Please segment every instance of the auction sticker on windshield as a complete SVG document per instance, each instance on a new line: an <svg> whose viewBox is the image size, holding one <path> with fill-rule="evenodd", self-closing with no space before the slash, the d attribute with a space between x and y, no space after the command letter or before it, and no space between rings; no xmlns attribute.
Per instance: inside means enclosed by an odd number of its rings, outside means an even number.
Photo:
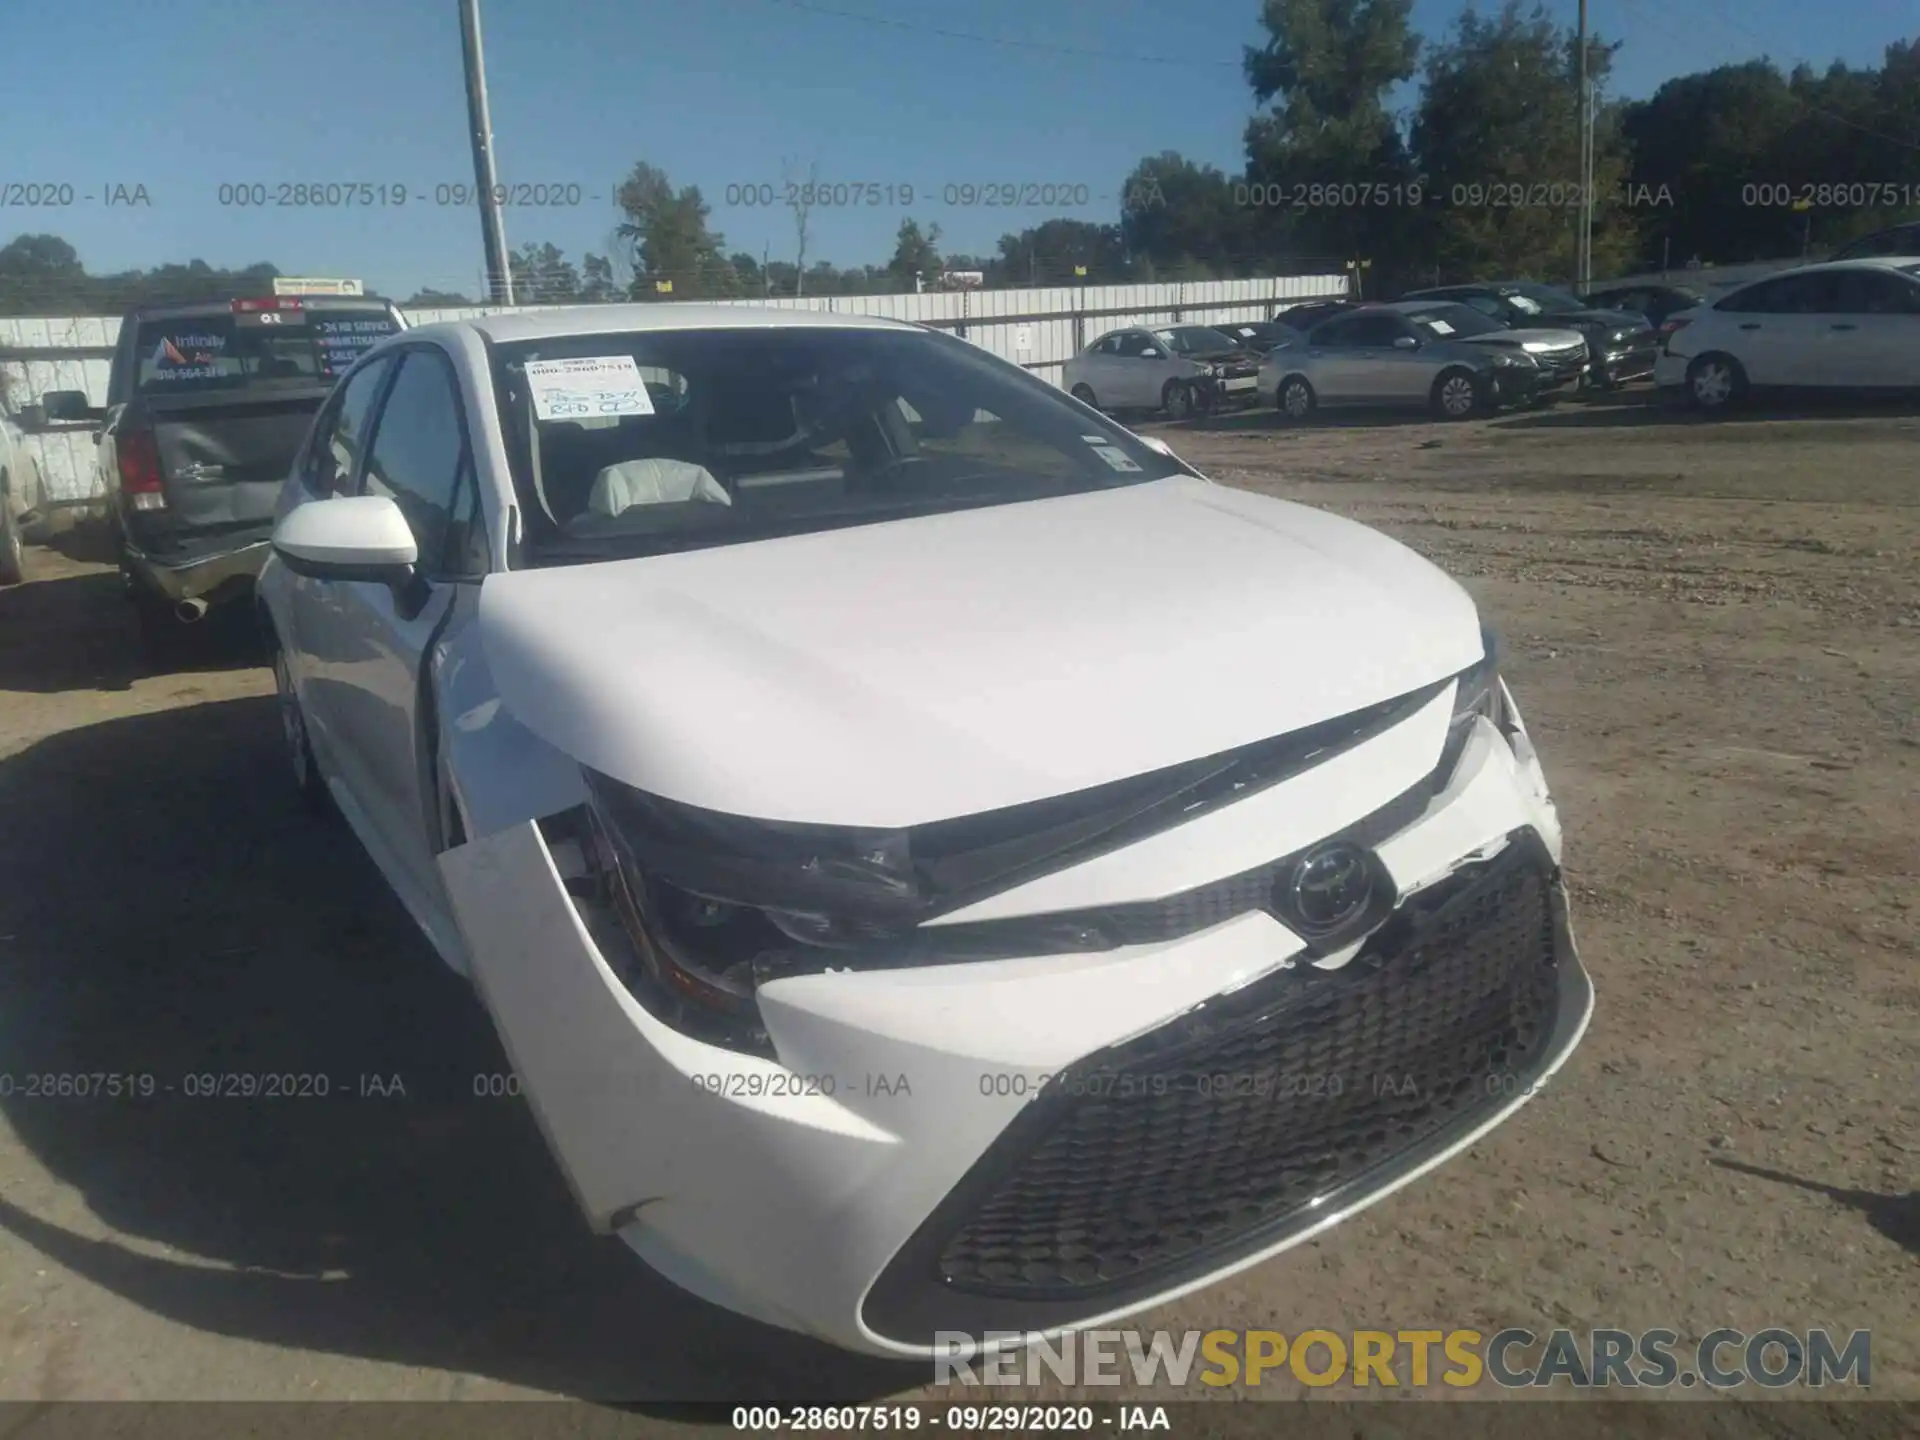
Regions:
<svg viewBox="0 0 1920 1440"><path fill-rule="evenodd" d="M537 418L542 420L577 419L598 416L647 415L656 412L632 355L618 355L527 362L525 372Z"/></svg>

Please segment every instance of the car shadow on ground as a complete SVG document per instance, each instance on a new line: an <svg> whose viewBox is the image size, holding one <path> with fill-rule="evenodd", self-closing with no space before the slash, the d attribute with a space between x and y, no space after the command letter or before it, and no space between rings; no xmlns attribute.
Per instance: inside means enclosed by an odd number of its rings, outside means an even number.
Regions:
<svg viewBox="0 0 1920 1440"><path fill-rule="evenodd" d="M1836 1187L1772 1169L1727 1159L1714 1159L1709 1162L1716 1167L1775 1183L1791 1186L1820 1195L1859 1214L1880 1233L1900 1245L1910 1254L1920 1255L1920 1190L1897 1194Z"/></svg>
<svg viewBox="0 0 1920 1440"><path fill-rule="evenodd" d="M28 583L0 590L0 691L55 693L77 690L126 690L141 676L216 672L265 664L267 658L250 604L240 600L217 608L196 625L181 625L162 658L143 650L134 614L116 571L95 570L34 578L36 551L28 551Z"/></svg>
<svg viewBox="0 0 1920 1440"><path fill-rule="evenodd" d="M541 1391L625 1403L839 1399L889 1394L924 1382L922 1368L869 1361L734 1317L683 1294L642 1267L617 1240L587 1231L522 1099L477 1097L508 1065L472 992L438 963L347 830L299 811L285 777L272 699L260 697L161 711L56 734L0 762L0 926L0 1039L10 1075L0 1105L23 1146L86 1206L84 1217L16 1181L0 1204L0 1226L84 1279L182 1325L267 1344L477 1375ZM240 1076L279 1076L273 1098L243 1098Z"/></svg>

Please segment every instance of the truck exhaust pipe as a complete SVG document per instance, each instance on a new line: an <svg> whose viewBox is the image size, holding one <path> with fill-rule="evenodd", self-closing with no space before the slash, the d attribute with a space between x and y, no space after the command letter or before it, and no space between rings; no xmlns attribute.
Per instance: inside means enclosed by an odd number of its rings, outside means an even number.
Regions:
<svg viewBox="0 0 1920 1440"><path fill-rule="evenodd" d="M175 609L175 615L183 623L189 624L197 622L204 618L209 608L207 602L199 597L180 601Z"/></svg>

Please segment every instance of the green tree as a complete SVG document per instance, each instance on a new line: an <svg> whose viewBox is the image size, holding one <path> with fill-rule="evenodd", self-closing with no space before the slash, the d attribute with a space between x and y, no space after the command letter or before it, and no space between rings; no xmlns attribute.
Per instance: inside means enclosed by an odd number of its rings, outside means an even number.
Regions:
<svg viewBox="0 0 1920 1440"><path fill-rule="evenodd" d="M526 242L509 255L509 265L516 302L524 304L573 304L580 300L581 278L578 270L555 245Z"/></svg>
<svg viewBox="0 0 1920 1440"><path fill-rule="evenodd" d="M1538 7L1523 19L1517 0L1511 0L1491 19L1469 10L1459 15L1449 41L1431 50L1411 138L1434 218L1431 263L1443 277L1509 275L1569 281L1576 270L1581 172L1577 42ZM1619 200L1629 167L1618 106L1600 106L1594 124L1593 274L1617 274L1638 251L1635 218ZM1597 88L1605 79L1615 48L1590 36L1588 71Z"/></svg>
<svg viewBox="0 0 1920 1440"><path fill-rule="evenodd" d="M581 268L581 279L578 298L581 303L592 304L607 303L626 298L626 289L617 282L611 258L589 253L584 255Z"/></svg>
<svg viewBox="0 0 1920 1440"><path fill-rule="evenodd" d="M724 258L725 239L707 226L710 210L696 185L674 190L664 170L638 161L617 192L617 204L625 218L615 232L633 249L634 299L728 297L738 292L740 275ZM671 295L663 297L657 286L662 280L672 283Z"/></svg>
<svg viewBox="0 0 1920 1440"><path fill-rule="evenodd" d="M917 221L907 217L898 227L894 254L885 268L901 293L915 290L918 284L932 285L943 267L937 247L940 233L937 223L923 232Z"/></svg>
<svg viewBox="0 0 1920 1440"><path fill-rule="evenodd" d="M96 281L87 275L74 247L63 238L50 234L21 234L0 249L0 313L20 315L89 313Z"/></svg>
<svg viewBox="0 0 1920 1440"><path fill-rule="evenodd" d="M1693 258L1715 263L1760 258L1745 251L1781 252L1800 223L1787 207L1754 206L1755 186L1789 179L1771 172L1784 161L1800 108L1786 77L1770 62L1759 60L1679 77L1663 83L1650 99L1623 106L1620 128L1633 156L1627 184L1631 193L1666 191L1672 202L1646 216L1641 261L1656 266L1665 258L1678 266Z"/></svg>
<svg viewBox="0 0 1920 1440"><path fill-rule="evenodd" d="M1367 257L1387 267L1416 244L1419 213L1408 204L1408 184L1415 179L1400 123L1388 107L1392 89L1414 77L1422 43L1409 24L1413 0L1264 0L1260 17L1267 43L1246 50L1245 74L1262 109L1246 128L1245 205L1257 250L1268 261L1280 256Z"/></svg>
<svg viewBox="0 0 1920 1440"><path fill-rule="evenodd" d="M429 287L420 289L402 303L405 307L428 309L461 308L475 306L477 302L460 293L437 290Z"/></svg>
<svg viewBox="0 0 1920 1440"><path fill-rule="evenodd" d="M949 257L948 268L982 270L995 285L1063 285L1077 282L1076 267L1086 268L1085 283L1113 283L1129 278L1128 250L1121 225L1101 224L1069 218L1052 218L1014 234L1003 235L998 242L999 255L989 262L962 263L960 257Z"/></svg>
<svg viewBox="0 0 1920 1440"><path fill-rule="evenodd" d="M1121 229L1127 253L1148 260L1162 270L1181 272L1169 278L1201 278L1242 273L1251 262L1254 238L1248 209L1236 204L1235 182L1217 167L1198 164L1172 151L1142 159L1124 180Z"/></svg>

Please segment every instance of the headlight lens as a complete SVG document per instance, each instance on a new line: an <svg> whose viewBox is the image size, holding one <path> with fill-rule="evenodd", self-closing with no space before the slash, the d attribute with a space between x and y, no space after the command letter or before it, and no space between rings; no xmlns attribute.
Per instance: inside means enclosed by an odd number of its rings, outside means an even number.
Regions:
<svg viewBox="0 0 1920 1440"><path fill-rule="evenodd" d="M1441 764L1444 773L1451 774L1475 727L1474 722L1481 717L1489 720L1504 734L1511 734L1514 728L1498 668L1498 641L1491 629L1482 627L1483 658L1458 677L1448 737Z"/></svg>
<svg viewBox="0 0 1920 1440"><path fill-rule="evenodd" d="M579 873L567 880L602 948L636 997L660 1018L699 1039L752 1053L772 1054L755 998L759 986L789 971L816 967L826 951L884 941L909 931L928 903L904 831L855 830L743 819L666 801L586 770L589 805L545 823L550 846L577 847Z"/></svg>

